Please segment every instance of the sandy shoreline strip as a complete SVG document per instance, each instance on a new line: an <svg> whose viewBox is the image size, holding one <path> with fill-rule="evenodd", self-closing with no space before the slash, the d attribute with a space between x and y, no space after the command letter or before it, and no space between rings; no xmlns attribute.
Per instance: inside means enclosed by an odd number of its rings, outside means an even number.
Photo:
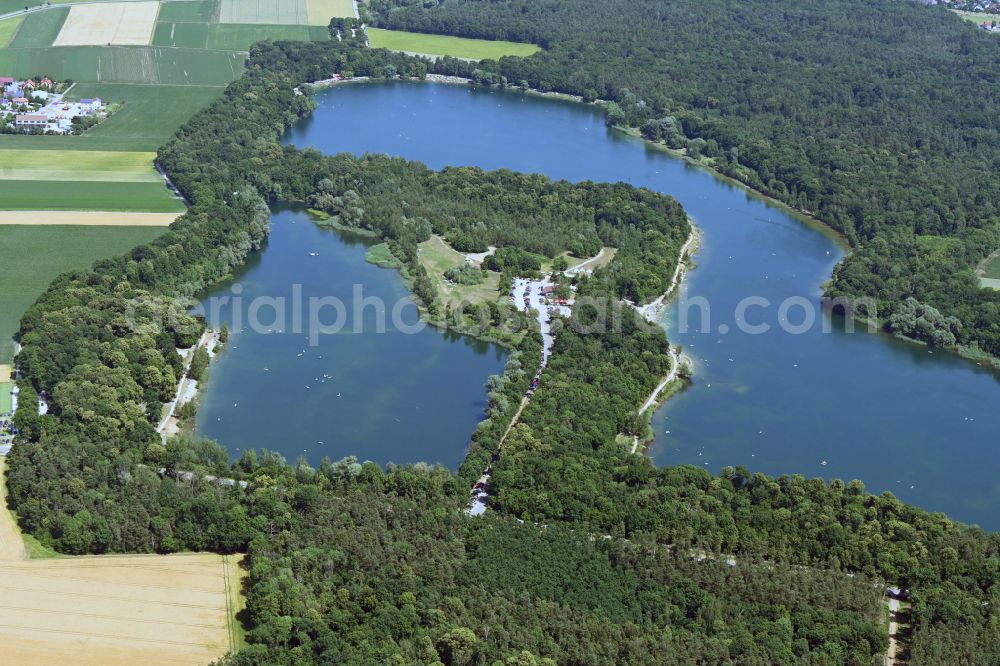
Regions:
<svg viewBox="0 0 1000 666"><path fill-rule="evenodd" d="M0 211L0 225L65 225L88 226L168 226L183 213L108 212L102 211Z"/></svg>

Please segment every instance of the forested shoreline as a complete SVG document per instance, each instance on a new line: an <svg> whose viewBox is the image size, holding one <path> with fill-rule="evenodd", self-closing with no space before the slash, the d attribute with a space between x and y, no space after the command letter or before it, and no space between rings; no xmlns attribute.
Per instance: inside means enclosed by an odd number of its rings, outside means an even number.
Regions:
<svg viewBox="0 0 1000 666"><path fill-rule="evenodd" d="M474 81L511 84L608 100L608 123L638 127L646 138L710 161L715 169L797 209L807 211L846 236L856 249L837 269L827 295L858 299L860 316L873 314L861 298L872 299L878 319L889 330L933 344L961 347L965 354L1000 356L1000 292L980 288L973 268L1000 245L996 156L1000 150L1000 74L996 67L1000 42L947 11L894 0L789 3L765 0L731 3L720 0L571 1L374 0L371 19L381 27L482 38L533 42L546 49L535 56L480 63ZM897 317L910 297L956 323L949 326L913 325Z"/></svg>
<svg viewBox="0 0 1000 666"><path fill-rule="evenodd" d="M10 457L9 494L23 528L64 552L209 550L249 552L248 647L225 661L234 664L366 663L527 664L572 663L870 663L886 646L881 590L888 581L909 588L914 604L913 663L988 663L1000 653L995 601L1000 537L903 504L890 495L869 496L860 483L767 477L729 468L718 476L690 467L656 469L646 457L630 455L613 439L669 367L665 337L619 301L626 294L654 294L671 280L673 265L639 266L648 247L678 251L688 232L682 209L669 199L622 185L564 185L534 176L464 169L435 172L401 159L321 155L279 145L282 131L312 110L312 100L294 87L336 73L386 78L468 72L468 63L425 61L345 42L255 45L247 72L159 151L159 162L194 206L166 235L124 256L60 278L25 316L21 332L24 399L15 419L22 432ZM528 337L518 360L490 389L509 403L483 422L459 474L422 465L385 468L352 460L291 465L273 454L247 452L231 466L219 445L187 437L160 444L149 420L177 363L175 348L197 338L203 324L185 315L182 300L231 274L266 238L268 201L303 200L382 234L405 261L415 241L436 229L468 248L491 242L529 243L509 221L522 212L535 224L563 221L537 250L545 254L607 242L618 245L622 261L581 284L581 293L606 302L621 326L585 334L565 326L539 390L508 442L491 481L496 502L489 516L473 520L463 514L471 477L494 450L537 355L537 342ZM573 212L555 217L526 195L481 229L433 217L437 204L452 201L456 216L491 206L519 188L526 193L549 192ZM248 489L157 476L155 467L208 471L249 481ZM52 413L39 417L28 397L34 389L50 392ZM732 567L723 557L691 558L698 552L736 555ZM573 315L584 330L591 315L581 310ZM394 198L402 186L408 193L406 207ZM583 210L593 226L577 228Z"/></svg>

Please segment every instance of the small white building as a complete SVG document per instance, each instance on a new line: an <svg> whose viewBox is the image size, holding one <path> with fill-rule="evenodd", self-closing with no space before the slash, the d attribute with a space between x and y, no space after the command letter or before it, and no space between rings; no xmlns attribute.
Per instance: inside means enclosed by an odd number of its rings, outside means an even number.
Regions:
<svg viewBox="0 0 1000 666"><path fill-rule="evenodd" d="M82 108L87 111L98 111L102 106L102 100L99 98L83 98L78 102Z"/></svg>

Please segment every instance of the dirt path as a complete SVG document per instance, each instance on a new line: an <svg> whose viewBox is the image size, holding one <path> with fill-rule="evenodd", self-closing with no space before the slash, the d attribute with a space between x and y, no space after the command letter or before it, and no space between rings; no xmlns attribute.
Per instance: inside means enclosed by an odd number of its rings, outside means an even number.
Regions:
<svg viewBox="0 0 1000 666"><path fill-rule="evenodd" d="M899 625L896 619L896 614L900 608L900 601L891 597L888 601L888 605L890 613L889 631L889 642L885 660L886 666L895 666L898 651L897 638L898 629Z"/></svg>
<svg viewBox="0 0 1000 666"><path fill-rule="evenodd" d="M672 367L670 372L658 386L654 390L640 409L638 413L642 415L655 404L659 395L668 384L677 378L680 365L680 357L672 347L669 352L672 360ZM630 452L634 454L637 452L639 445L639 440L638 436L633 436L633 445Z"/></svg>
<svg viewBox="0 0 1000 666"><path fill-rule="evenodd" d="M27 556L26 548L19 529L7 507L6 478L6 456L0 456L0 562L4 563L25 560Z"/></svg>
<svg viewBox="0 0 1000 666"><path fill-rule="evenodd" d="M907 662L906 653L905 636L909 631L908 617L909 603L900 599L905 597L905 591L901 591L896 588L888 588L887 593L887 605L889 612L889 620L888 631L889 639L884 661L885 666L896 666Z"/></svg>
<svg viewBox="0 0 1000 666"><path fill-rule="evenodd" d="M170 436L174 435L177 431L175 415L178 405L182 398L193 399L193 395L197 390L197 381L189 378L188 374L196 349L203 347L209 351L210 357L213 353L218 342L218 332L208 328L202 335L197 344L188 351L184 358L182 374L174 397L167 406L167 411L157 426L157 430L165 441Z"/></svg>
<svg viewBox="0 0 1000 666"><path fill-rule="evenodd" d="M567 275L572 275L587 267L590 264L600 261L606 253L607 248L602 247L598 254L577 264L574 266L567 269L564 273Z"/></svg>
<svg viewBox="0 0 1000 666"><path fill-rule="evenodd" d="M107 212L101 211L0 211L0 225L24 225L28 226L41 225L104 226L148 226L167 227L182 214L180 213Z"/></svg>
<svg viewBox="0 0 1000 666"><path fill-rule="evenodd" d="M636 309L649 321L654 323L659 320L659 316L665 301L673 292L679 284L683 276L686 266L684 258L698 237L697 228L692 224L691 232L687 240L680 250L676 267L670 284L667 290L652 302L643 306L635 305Z"/></svg>

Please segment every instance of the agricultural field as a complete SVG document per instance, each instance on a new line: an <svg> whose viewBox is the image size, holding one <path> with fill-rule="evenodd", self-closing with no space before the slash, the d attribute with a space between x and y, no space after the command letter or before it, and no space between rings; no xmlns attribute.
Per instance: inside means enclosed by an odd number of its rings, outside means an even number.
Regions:
<svg viewBox="0 0 1000 666"><path fill-rule="evenodd" d="M367 31L372 47L399 51L437 56L448 56L472 60L495 59L505 56L529 56L541 49L537 45L531 44L463 38L449 36L435 35L371 28Z"/></svg>
<svg viewBox="0 0 1000 666"><path fill-rule="evenodd" d="M283 40L316 41L329 39L329 30L324 27L292 25L232 24L186 23L168 23L160 22L157 26L153 42L157 46L170 46L235 51L248 51L253 43L266 40Z"/></svg>
<svg viewBox="0 0 1000 666"><path fill-rule="evenodd" d="M75 5L71 7L68 15L52 46L121 45L149 45L159 8L159 3L154 0L142 2L111 2L95 4Z"/></svg>
<svg viewBox="0 0 1000 666"><path fill-rule="evenodd" d="M24 17L21 26L10 43L9 48L49 47L53 43L59 34L69 12L69 8L60 7L53 9L29 14Z"/></svg>
<svg viewBox="0 0 1000 666"><path fill-rule="evenodd" d="M354 3L350 0L306 0L307 10L307 14L310 25L321 26L325 27L329 25L331 18L357 18L357 13L354 8Z"/></svg>
<svg viewBox="0 0 1000 666"><path fill-rule="evenodd" d="M3 160L0 164L0 180L75 181L145 182L162 182L161 178L152 165L156 153L146 152L9 149L4 151Z"/></svg>
<svg viewBox="0 0 1000 666"><path fill-rule="evenodd" d="M162 46L203 49L207 47L209 29L210 25L206 23L184 22L161 22L157 23L152 41L153 46Z"/></svg>
<svg viewBox="0 0 1000 666"><path fill-rule="evenodd" d="M0 49L8 46L23 21L23 16L17 16L16 17L10 18L0 21Z"/></svg>
<svg viewBox="0 0 1000 666"><path fill-rule="evenodd" d="M12 337L18 330L22 313L34 302L56 276L66 271L86 268L99 259L124 254L138 245L149 242L166 231L161 227L36 226L0 226L0 363L10 363L14 349Z"/></svg>
<svg viewBox="0 0 1000 666"><path fill-rule="evenodd" d="M158 22L198 22L209 23L215 21L218 10L218 4L216 0L185 0L166 2L161 5Z"/></svg>
<svg viewBox="0 0 1000 666"><path fill-rule="evenodd" d="M220 0L219 23L251 24L278 24L305 25L309 24L306 0Z"/></svg>
<svg viewBox="0 0 1000 666"><path fill-rule="evenodd" d="M155 151L192 115L221 95L223 88L202 86L144 85L105 83L77 83L68 95L69 99L77 100L84 97L100 97L106 101L122 104L121 108L112 116L82 135L65 137L52 136L0 135L0 149L18 148L38 150Z"/></svg>
<svg viewBox="0 0 1000 666"><path fill-rule="evenodd" d="M217 24L209 26L207 49L213 49L247 51L254 42L269 40L322 41L330 38L328 27L289 25L258 25Z"/></svg>
<svg viewBox="0 0 1000 666"><path fill-rule="evenodd" d="M31 211L26 215L24 211L10 210L0 210L0 226L8 225L31 226L89 226L112 227L116 226L167 227L179 217L181 213L160 213L125 211L61 211L53 210Z"/></svg>
<svg viewBox="0 0 1000 666"><path fill-rule="evenodd" d="M0 501L0 590L0 640L5 664L63 663L79 665L182 664L209 663L238 645L240 634L235 616L242 606L240 557L195 553L165 555L58 557L26 559L27 549L5 501ZM0 456L0 491L2 487L5 459Z"/></svg>
<svg viewBox="0 0 1000 666"><path fill-rule="evenodd" d="M0 50L0 70L15 76L33 76L43 72L54 79L71 79L82 82L100 82L216 86L225 86L243 72L246 55L241 53L178 48L77 46L56 48L10 48Z"/></svg>
<svg viewBox="0 0 1000 666"><path fill-rule="evenodd" d="M47 210L88 211L131 211L168 213L184 211L184 206L162 182L119 182L0 180L0 209L28 211Z"/></svg>

